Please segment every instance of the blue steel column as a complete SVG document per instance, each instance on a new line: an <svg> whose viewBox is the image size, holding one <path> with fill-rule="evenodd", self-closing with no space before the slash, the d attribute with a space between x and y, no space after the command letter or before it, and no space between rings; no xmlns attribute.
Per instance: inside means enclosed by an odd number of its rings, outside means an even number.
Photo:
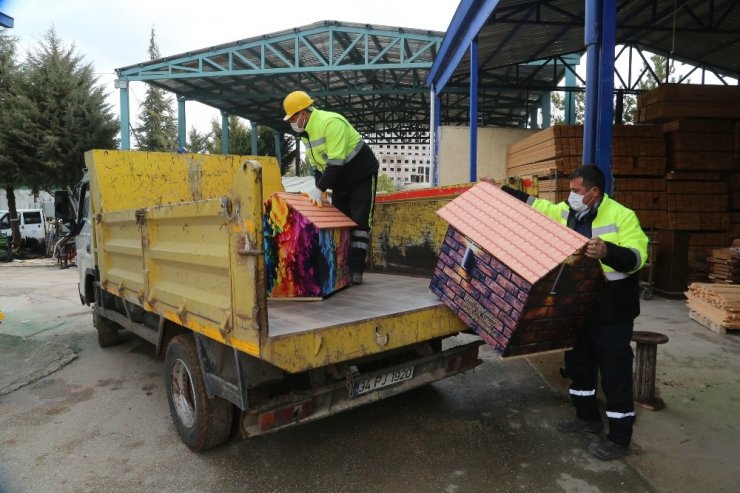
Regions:
<svg viewBox="0 0 740 493"><path fill-rule="evenodd" d="M273 133L274 137L275 155L278 162L278 165L282 171L282 167L281 146L282 134L276 130Z"/></svg>
<svg viewBox="0 0 740 493"><path fill-rule="evenodd" d="M226 112L221 112L222 121L221 124L221 153L225 155L229 153L229 116Z"/></svg>
<svg viewBox="0 0 740 493"><path fill-rule="evenodd" d="M541 106L542 116L542 128L549 128L551 125L551 92L545 91L542 96Z"/></svg>
<svg viewBox="0 0 740 493"><path fill-rule="evenodd" d="M605 192L612 194L612 135L614 116L613 102L614 86L614 74L616 31L616 0L603 0L601 31L599 91L599 99L597 123L597 138L595 147L596 163L605 175Z"/></svg>
<svg viewBox="0 0 740 493"><path fill-rule="evenodd" d="M251 155L258 155L258 142L257 138L258 128L255 122L250 120L251 132Z"/></svg>
<svg viewBox="0 0 740 493"><path fill-rule="evenodd" d="M177 98L178 104L178 149L186 147L186 118L185 101L185 97L181 96Z"/></svg>
<svg viewBox="0 0 740 493"><path fill-rule="evenodd" d="M602 0L586 0L585 13L584 39L587 51L587 65L585 99L584 131L583 144L583 164L596 164L596 135L598 108L599 68L599 34L601 30L601 8Z"/></svg>
<svg viewBox="0 0 740 493"><path fill-rule="evenodd" d="M130 150L130 129L129 102L128 81L122 80L117 80L115 83L115 87L119 88L120 104L120 130L121 142L120 146L122 150Z"/></svg>
<svg viewBox="0 0 740 493"><path fill-rule="evenodd" d="M470 157L469 182L477 182L477 139L478 101L478 46L477 37L471 41L470 48L470 87L469 91L470 97L469 105L470 123Z"/></svg>

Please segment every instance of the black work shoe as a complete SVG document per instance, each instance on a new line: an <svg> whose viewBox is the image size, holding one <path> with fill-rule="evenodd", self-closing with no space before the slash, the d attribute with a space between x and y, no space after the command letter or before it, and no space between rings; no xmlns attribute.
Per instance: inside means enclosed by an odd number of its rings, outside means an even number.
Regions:
<svg viewBox="0 0 740 493"><path fill-rule="evenodd" d="M612 460L624 457L631 453L629 446L622 446L608 439L604 439L590 444L587 449L591 455L605 461Z"/></svg>
<svg viewBox="0 0 740 493"><path fill-rule="evenodd" d="M603 427L601 420L593 421L586 421L579 418L563 420L558 422L557 427L558 431L565 433L599 433Z"/></svg>
<svg viewBox="0 0 740 493"><path fill-rule="evenodd" d="M355 285L359 285L363 284L363 273L357 273L357 272L352 274L352 284Z"/></svg>

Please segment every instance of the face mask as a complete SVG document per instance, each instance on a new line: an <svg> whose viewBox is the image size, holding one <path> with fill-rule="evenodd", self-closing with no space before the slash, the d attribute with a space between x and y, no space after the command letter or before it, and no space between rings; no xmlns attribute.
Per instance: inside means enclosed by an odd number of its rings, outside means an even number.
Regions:
<svg viewBox="0 0 740 493"><path fill-rule="evenodd" d="M302 133L305 131L305 127L300 125L296 122L292 122L291 120L290 124L291 128L297 133ZM305 125L305 120L303 124L304 125ZM300 119L301 118L297 119L300 120Z"/></svg>
<svg viewBox="0 0 740 493"><path fill-rule="evenodd" d="M570 206L574 211L578 212L582 212L588 209L588 206L583 203L583 196L578 194L574 192L571 192L568 198L568 202Z"/></svg>

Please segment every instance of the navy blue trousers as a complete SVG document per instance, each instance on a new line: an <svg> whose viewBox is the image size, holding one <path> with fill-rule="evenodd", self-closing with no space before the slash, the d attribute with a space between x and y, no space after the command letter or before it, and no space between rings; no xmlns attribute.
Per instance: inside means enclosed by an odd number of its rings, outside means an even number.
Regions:
<svg viewBox="0 0 740 493"><path fill-rule="evenodd" d="M570 395L578 417L586 421L601 420L597 402L596 391L598 376L600 372L602 388L606 399L606 413L609 423L608 438L618 444L626 446L630 444L635 417L632 384L633 353L630 345L633 329L633 322L623 323L614 323L592 322L581 332L573 350L566 353L565 361L566 371L572 382L570 389Z"/></svg>

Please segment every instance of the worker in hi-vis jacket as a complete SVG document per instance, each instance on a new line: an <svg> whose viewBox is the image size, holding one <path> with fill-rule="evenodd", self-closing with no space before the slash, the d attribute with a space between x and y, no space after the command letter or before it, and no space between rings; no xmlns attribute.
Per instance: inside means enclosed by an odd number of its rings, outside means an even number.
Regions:
<svg viewBox="0 0 740 493"><path fill-rule="evenodd" d="M372 226L372 218L379 164L373 152L360 135L344 117L337 113L321 110L314 107L312 98L305 91L294 91L287 95L283 102L285 113L284 121L289 121L292 128L300 137L306 149L306 157L314 172L315 188L306 193L314 204L321 207L323 191L332 189L332 204L359 225L351 233L350 266L353 284L362 284L370 233Z"/></svg>
<svg viewBox="0 0 740 493"><path fill-rule="evenodd" d="M540 212L590 239L584 251L585 256L600 260L607 282L599 297L594 313L590 317L585 329L580 332L573 350L566 353L565 371L572 381L569 392L576 411L576 418L560 421L557 426L560 432L571 433L584 432L599 433L604 427L597 403L596 389L599 372L606 401L606 413L610 430L603 440L592 443L588 449L591 454L603 460L610 460L628 455L635 417L632 386L632 372L633 354L630 344L634 321L640 312L638 272L646 262L648 240L634 212L615 201L604 192L605 177L597 166L590 165L580 167L570 175L570 194L567 201L555 204L503 185L502 190L527 203Z"/></svg>

